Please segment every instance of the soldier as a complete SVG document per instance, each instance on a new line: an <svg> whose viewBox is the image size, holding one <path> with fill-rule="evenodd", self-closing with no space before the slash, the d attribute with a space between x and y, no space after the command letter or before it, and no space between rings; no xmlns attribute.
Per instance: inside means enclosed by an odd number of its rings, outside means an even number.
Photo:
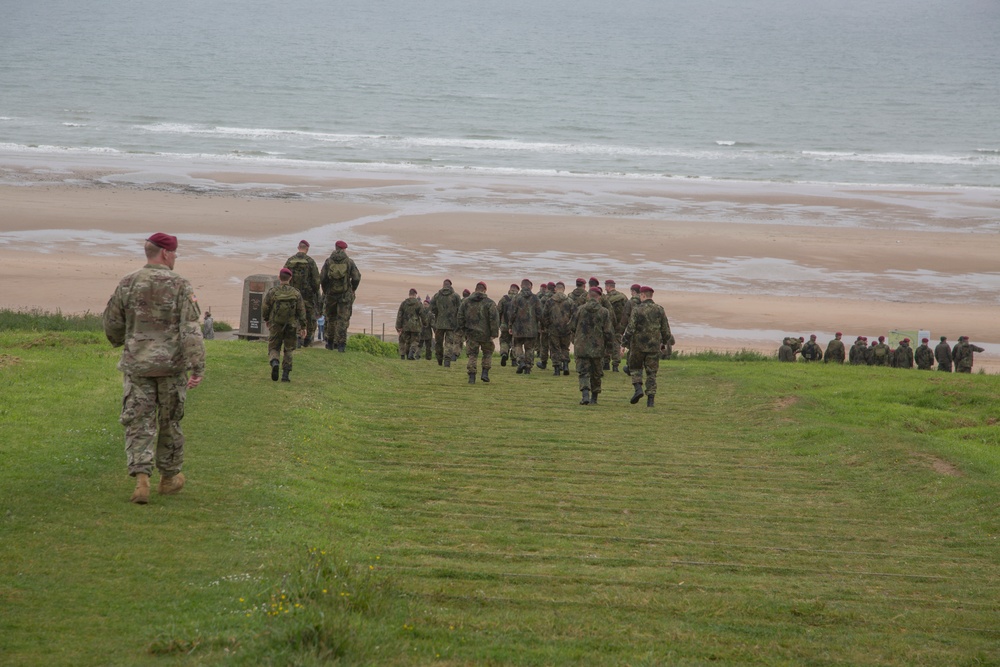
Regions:
<svg viewBox="0 0 1000 667"><path fill-rule="evenodd" d="M432 328L433 324L433 319L430 304L430 297L426 296L422 303L422 326L417 357L420 358L420 350L422 349L426 360L432 360L433 336Z"/></svg>
<svg viewBox="0 0 1000 667"><path fill-rule="evenodd" d="M574 331L571 327L572 318L577 308L574 302L565 292L565 285L562 281L555 283L553 295L545 305L542 318L547 330L551 357L553 361L554 370L553 375L569 375L569 348Z"/></svg>
<svg viewBox="0 0 1000 667"><path fill-rule="evenodd" d="M420 337L424 324L424 304L418 297L417 290L411 288L408 293L408 298L401 302L397 312L395 327L399 340L399 351L401 359L408 360L418 360L420 349Z"/></svg>
<svg viewBox="0 0 1000 667"><path fill-rule="evenodd" d="M495 349L494 339L499 335L499 314L495 302L487 296L487 285L480 280L469 298L462 301L457 314L457 321L468 343L468 357L467 368L469 384L476 384L477 359L481 349L483 358L481 380L486 383L490 382L489 374L492 364L492 356Z"/></svg>
<svg viewBox="0 0 1000 667"><path fill-rule="evenodd" d="M325 299L325 315L327 322L327 332L326 349L346 352L347 333L357 289L361 280L361 274L354 261L345 253L349 244L339 239L335 245L335 250L325 262L321 272L321 284Z"/></svg>
<svg viewBox="0 0 1000 667"><path fill-rule="evenodd" d="M971 344L968 336L960 336L958 342L952 350L952 358L956 373L971 373L973 365L974 355L975 352L985 352L984 348Z"/></svg>
<svg viewBox="0 0 1000 667"><path fill-rule="evenodd" d="M603 358L609 353L608 349L614 342L614 331L610 312L599 304L601 293L599 286L590 290L588 299L584 305L577 308L571 320L570 327L573 332L573 342L581 396L580 405L597 405L603 374L602 364Z"/></svg>
<svg viewBox="0 0 1000 667"><path fill-rule="evenodd" d="M818 344L816 335L812 334L809 341L804 344L801 351L801 355L804 361L808 362L819 361L822 359L823 355L822 350Z"/></svg>
<svg viewBox="0 0 1000 667"><path fill-rule="evenodd" d="M588 297L587 282L584 278L577 278L575 282L575 287L569 296L577 307L582 306L586 301Z"/></svg>
<svg viewBox="0 0 1000 667"><path fill-rule="evenodd" d="M914 354L913 350L910 346L910 338L904 338L900 343L898 347L893 351L890 366L897 368L901 368L912 369L914 362Z"/></svg>
<svg viewBox="0 0 1000 667"><path fill-rule="evenodd" d="M539 361L536 365L540 369L545 371L549 357L549 335L545 324L544 317L540 317L539 322L539 332L537 348L539 351ZM555 282L549 282L540 285L538 296L542 314L544 314L545 306L551 298L555 290Z"/></svg>
<svg viewBox="0 0 1000 667"><path fill-rule="evenodd" d="M125 346L118 367L124 374L124 394L120 421L125 428L125 447L129 474L137 480L130 502L146 505L150 495L149 479L154 463L161 474L158 492L164 495L177 494L186 481L181 471L184 458L184 436L180 428L187 389L193 389L201 383L205 368L205 349L199 324L200 310L189 282L173 271L177 254L177 237L158 232L147 239L144 247L147 263L143 268L124 277L109 300L103 315L103 326L107 338L114 347Z"/></svg>
<svg viewBox="0 0 1000 667"><path fill-rule="evenodd" d="M953 362L951 348L947 341L947 336L941 336L939 344L935 347L934 354L935 358L938 364L938 370L951 373L953 369Z"/></svg>
<svg viewBox="0 0 1000 667"><path fill-rule="evenodd" d="M923 338L920 346L917 347L914 353L914 359L919 370L931 370L935 360L934 353L929 347L929 338Z"/></svg>
<svg viewBox="0 0 1000 667"><path fill-rule="evenodd" d="M852 346L849 353L849 363L852 365L867 365L867 342L864 336L858 336L855 342Z"/></svg>
<svg viewBox="0 0 1000 667"><path fill-rule="evenodd" d="M279 285L271 288L264 297L262 311L269 330L268 351L272 382L278 380L279 358L284 347L284 354L280 364L282 372L281 381L290 382L289 374L292 369L293 351L297 346L298 339L305 336L306 328L306 307L301 293L291 285L292 271L287 268L282 268L279 273Z"/></svg>
<svg viewBox="0 0 1000 667"><path fill-rule="evenodd" d="M512 354L517 355L517 374L530 374L534 361L534 346L537 340L539 321L541 317L541 310L539 298L531 290L532 282L526 278L521 281L521 288L517 296L512 299L510 309L510 329L512 337Z"/></svg>
<svg viewBox="0 0 1000 667"><path fill-rule="evenodd" d="M630 300L630 313L640 302L639 291L641 287L638 283L631 285L630 290L631 295ZM623 355L627 359L623 368L623 373L629 374L630 370L628 366L627 355ZM623 349L626 353L628 349L628 345L623 345Z"/></svg>
<svg viewBox="0 0 1000 667"><path fill-rule="evenodd" d="M445 279L441 288L431 300L431 310L434 323L435 343L435 351L438 364L449 368L452 361L458 358L461 332L456 331L458 324L457 315L462 299L454 290L450 279Z"/></svg>
<svg viewBox="0 0 1000 667"><path fill-rule="evenodd" d="M833 362L843 364L845 360L846 354L844 343L842 341L842 332L836 332L834 339L829 342L823 357L824 363Z"/></svg>
<svg viewBox="0 0 1000 667"><path fill-rule="evenodd" d="M796 361L796 357L792 343L793 339L789 337L785 337L781 345L778 350L778 360L781 362L792 362Z"/></svg>
<svg viewBox="0 0 1000 667"><path fill-rule="evenodd" d="M610 359L612 372L618 372L621 360L621 338L629 321L631 313L631 303L628 297L616 290L616 284L613 279L605 280L606 300L612 317L612 321L615 332L615 343L612 347Z"/></svg>
<svg viewBox="0 0 1000 667"><path fill-rule="evenodd" d="M310 246L306 240L300 240L297 247L297 252L286 260L285 267L291 270L292 274L291 285L299 291L303 298L306 310L306 336L302 339L301 344L307 346L311 344L316 330L317 304L317 298L320 292L321 283L319 270L315 261L307 254Z"/></svg>
<svg viewBox="0 0 1000 667"><path fill-rule="evenodd" d="M501 297L497 304L500 320L500 342L501 366L506 366L511 349L510 316L510 304L513 297L517 295L520 289L517 284L512 283L509 288L508 293Z"/></svg>
<svg viewBox="0 0 1000 667"><path fill-rule="evenodd" d="M640 289L640 305L633 309L630 321L623 335L623 342L630 347L628 365L631 371L632 383L635 390L630 402L636 405L643 395L642 384L643 371L646 371L646 385L647 407L653 407L657 386L656 378L659 365L659 354L662 347L671 335L669 324L663 308L653 301L653 288L643 285Z"/></svg>
<svg viewBox="0 0 1000 667"><path fill-rule="evenodd" d="M204 317L204 321L202 325L203 340L212 340L215 338L214 331L214 320L210 311L207 311Z"/></svg>
<svg viewBox="0 0 1000 667"><path fill-rule="evenodd" d="M885 336L878 336L878 343L873 343L870 353L871 357L868 365L883 366L890 366L890 348L885 342Z"/></svg>

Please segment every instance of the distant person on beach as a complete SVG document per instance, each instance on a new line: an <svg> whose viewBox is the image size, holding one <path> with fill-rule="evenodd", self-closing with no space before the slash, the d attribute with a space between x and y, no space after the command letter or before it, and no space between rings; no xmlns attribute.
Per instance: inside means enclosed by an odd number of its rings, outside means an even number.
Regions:
<svg viewBox="0 0 1000 667"><path fill-rule="evenodd" d="M419 299L417 289L410 288L407 299L403 300L398 309L395 323L395 327L399 340L399 353L402 360L415 360L419 358L420 346L420 335L424 325L424 313L423 302Z"/></svg>
<svg viewBox="0 0 1000 667"><path fill-rule="evenodd" d="M919 370L931 370L935 361L934 352L929 348L929 338L923 338L920 346L918 346L914 352L914 360Z"/></svg>
<svg viewBox="0 0 1000 667"><path fill-rule="evenodd" d="M517 374L530 374L534 363L534 354L538 336L539 321L541 317L541 305L538 296L532 292L533 282L526 278L521 281L519 293L511 300L510 331L512 338L512 354L517 358Z"/></svg>
<svg viewBox="0 0 1000 667"><path fill-rule="evenodd" d="M971 373L972 371L975 352L985 352L984 348L971 344L968 336L960 336L958 342L952 350L952 358L956 373Z"/></svg>
<svg viewBox="0 0 1000 667"><path fill-rule="evenodd" d="M291 286L297 289L301 294L305 303L307 324L306 333L301 342L306 346L311 344L316 330L317 298L320 293L321 284L319 269L314 259L307 254L310 247L309 242L303 239L298 244L296 253L287 259L284 266L292 271Z"/></svg>
<svg viewBox="0 0 1000 667"><path fill-rule="evenodd" d="M666 342L672 337L667 317L662 307L653 301L654 289L644 285L640 289L640 304L633 309L630 321L623 335L623 343L629 346L628 364L635 393L629 401L635 405L643 395L642 383L644 370L646 375L645 394L647 398L647 407L653 407L657 390L657 376L659 365L659 356Z"/></svg>
<svg viewBox="0 0 1000 667"><path fill-rule="evenodd" d="M202 335L205 340L212 340L215 338L214 331L214 320L210 311L206 311L204 318L204 321L202 325Z"/></svg>
<svg viewBox="0 0 1000 667"><path fill-rule="evenodd" d="M938 371L948 372L952 372L953 366L952 351L946 336L941 336L939 344L935 348L934 355L938 365Z"/></svg>
<svg viewBox="0 0 1000 667"><path fill-rule="evenodd" d="M822 349L817 342L817 336L813 333L808 341L803 346L801 352L802 359L807 362L819 361L822 360L823 354Z"/></svg>
<svg viewBox="0 0 1000 667"><path fill-rule="evenodd" d="M509 288L507 293L497 302L498 311L500 319L500 350L501 366L506 366L511 349L512 337L510 331L510 305L513 297L517 295L520 289L518 285L512 283Z"/></svg>
<svg viewBox="0 0 1000 667"><path fill-rule="evenodd" d="M600 287L593 287L589 293L588 300L581 306L577 307L569 325L573 333L573 344L581 396L580 405L596 405L602 389L603 360L609 353L609 347L615 343L614 330L610 312L599 304L601 293Z"/></svg>
<svg viewBox="0 0 1000 667"><path fill-rule="evenodd" d="M320 314L316 321L317 331L317 337L321 340L325 340L325 327L326 319L324 314Z"/></svg>
<svg viewBox="0 0 1000 667"><path fill-rule="evenodd" d="M467 366L468 384L476 384L477 361L481 350L483 359L481 380L486 383L490 383L489 372L492 366L492 358L495 347L494 339L499 336L499 314L495 302L487 296L487 285L480 280L475 287L475 291L461 303L457 315L457 325L461 330L463 338L467 341L468 349L467 353L468 359Z"/></svg>
<svg viewBox="0 0 1000 667"><path fill-rule="evenodd" d="M442 288L432 297L430 304L434 324L435 344L435 354L438 364L449 368L452 361L458 358L461 345L460 332L457 331L458 323L457 317L459 308L461 304L461 297L455 292L451 279L445 279L442 284Z"/></svg>
<svg viewBox="0 0 1000 667"><path fill-rule="evenodd" d="M833 362L843 364L846 357L846 353L845 346L842 340L842 332L836 332L834 339L830 340L823 355L823 359L824 363Z"/></svg>
<svg viewBox="0 0 1000 667"><path fill-rule="evenodd" d="M552 361L554 370L553 375L569 375L570 346L574 332L571 326L572 318L577 308L574 302L565 292L565 285L562 281L555 283L553 295L544 306L542 316L546 328L548 332L548 340L550 348L550 357Z"/></svg>
<svg viewBox="0 0 1000 667"><path fill-rule="evenodd" d="M293 352L298 346L299 337L305 337L307 312L304 300L300 292L290 284L292 277L292 270L283 267L279 273L279 285L271 288L265 295L262 308L263 316L269 330L268 345L268 352L272 381L278 381L279 365L279 357L281 361L281 381L290 383L290 374L293 364Z"/></svg>
<svg viewBox="0 0 1000 667"><path fill-rule="evenodd" d="M325 301L325 315L328 327L326 342L326 348L331 350L336 349L341 352L346 352L347 332L351 317L357 290L361 280L361 274L352 258L347 255L346 250L349 244L339 239L335 244L335 250L325 262L322 269L320 279Z"/></svg>
<svg viewBox="0 0 1000 667"><path fill-rule="evenodd" d="M910 338L904 338L899 344L892 354L891 366L897 368L912 369L914 364L914 352L910 345Z"/></svg>
<svg viewBox="0 0 1000 667"><path fill-rule="evenodd" d="M157 232L147 239L144 247L147 263L143 268L124 277L109 300L103 315L103 326L107 338L114 347L125 346L118 366L124 375L124 395L119 423L124 426L128 472L137 482L130 501L137 504L147 504L150 493L149 479L154 463L161 476L157 492L163 495L177 494L186 483L182 471L185 439L180 427L187 389L193 389L201 383L205 369L205 350L199 321L200 309L190 283L173 271L177 254L177 237Z"/></svg>

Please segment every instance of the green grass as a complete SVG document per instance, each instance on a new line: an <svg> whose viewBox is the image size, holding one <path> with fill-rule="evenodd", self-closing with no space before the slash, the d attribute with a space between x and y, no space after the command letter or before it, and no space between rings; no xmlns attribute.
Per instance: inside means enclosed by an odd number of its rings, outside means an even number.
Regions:
<svg viewBox="0 0 1000 667"><path fill-rule="evenodd" d="M58 310L54 313L37 309L22 309L18 310L0 309L0 331L92 331L99 332L103 331L103 327L101 315L88 312L81 315L64 315Z"/></svg>
<svg viewBox="0 0 1000 667"><path fill-rule="evenodd" d="M1000 663L1000 377L814 364L740 363L683 358L662 363L656 409L628 405L629 378L608 373L600 406L579 406L576 379L537 372L526 378L494 364L492 384L469 386L463 368L313 348L297 353L291 384L271 383L263 344L210 340L206 381L187 396L187 486L180 495L131 506L118 415L121 387L117 356L98 333L0 333L0 665L424 665L590 665L733 664L968 665Z"/></svg>

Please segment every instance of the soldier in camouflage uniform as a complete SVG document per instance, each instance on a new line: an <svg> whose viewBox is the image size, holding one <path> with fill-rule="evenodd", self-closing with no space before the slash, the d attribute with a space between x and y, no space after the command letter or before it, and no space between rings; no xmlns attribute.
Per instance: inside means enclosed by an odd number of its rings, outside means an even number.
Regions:
<svg viewBox="0 0 1000 667"><path fill-rule="evenodd" d="M314 337L316 329L317 307L317 302L321 286L319 269L315 261L307 254L310 246L306 240L300 240L297 253L288 258L284 266L292 271L291 286L299 291L304 301L306 310L306 335L300 343L306 346L310 345Z"/></svg>
<svg viewBox="0 0 1000 667"><path fill-rule="evenodd" d="M345 253L349 244L339 239L335 245L335 250L325 262L320 277L325 300L326 333L327 337L326 349L336 349L342 352L346 351L347 334L357 290L361 280L361 274L354 261Z"/></svg>
<svg viewBox="0 0 1000 667"><path fill-rule="evenodd" d="M952 358L956 373L971 373L972 371L975 352L984 352L985 349L970 343L968 336L960 336L958 342L952 350Z"/></svg>
<svg viewBox="0 0 1000 667"><path fill-rule="evenodd" d="M823 353L822 349L817 342L817 336L812 334L809 341L802 346L801 353L802 359L807 362L822 361Z"/></svg>
<svg viewBox="0 0 1000 667"><path fill-rule="evenodd" d="M920 346L918 346L914 352L914 359L918 369L921 370L931 370L935 360L933 350L929 349L929 338L923 338Z"/></svg>
<svg viewBox="0 0 1000 667"><path fill-rule="evenodd" d="M614 330L609 310L600 305L601 292L599 287L595 287L590 290L588 299L584 305L577 308L571 320L570 327L573 332L573 342L581 396L580 405L596 405L602 389L603 359L609 352L608 348L615 343Z"/></svg>
<svg viewBox="0 0 1000 667"><path fill-rule="evenodd" d="M630 290L631 295L630 298L630 318L631 316L631 310L638 306L640 302L639 291L641 287L638 283L631 285ZM624 357L626 361L622 371L628 375L630 371L628 364L627 359L628 346L623 344Z"/></svg>
<svg viewBox="0 0 1000 667"><path fill-rule="evenodd" d="M180 427L187 390L199 386L205 371L205 349L199 321L200 310L189 282L173 271L177 254L177 238L168 234L156 233L145 241L146 266L122 278L103 312L103 326L107 338L114 347L125 346L118 367L124 374L124 395L120 420L125 429L125 447L129 474L136 479L136 487L130 499L132 503L145 504L149 499L149 477L155 464L161 475L158 491L164 495L178 494L186 481L182 472L185 439Z"/></svg>
<svg viewBox="0 0 1000 667"><path fill-rule="evenodd" d="M823 356L824 363L829 363L831 362L843 364L846 358L846 351L845 346L842 340L842 332L836 332L834 339L829 342Z"/></svg>
<svg viewBox="0 0 1000 667"><path fill-rule="evenodd" d="M511 284L508 291L497 303L500 320L500 342L501 366L506 366L508 358L510 354L512 338L510 331L510 306L512 299L518 294L520 287L516 284Z"/></svg>
<svg viewBox="0 0 1000 667"><path fill-rule="evenodd" d="M282 382L289 382L293 363L293 352L300 337L304 336L306 329L306 309L301 293L289 284L293 273L288 268L282 268L279 273L279 285L273 287L266 293L263 301L262 312L269 331L268 344L269 363L271 367L271 380L278 381L279 360L283 348L284 354L281 360Z"/></svg>
<svg viewBox="0 0 1000 667"><path fill-rule="evenodd" d="M869 365L882 366L891 366L891 351L889 347L885 342L885 336L878 336L878 344L873 344L870 353L870 358Z"/></svg>
<svg viewBox="0 0 1000 667"><path fill-rule="evenodd" d="M572 291L569 296L577 307L584 305L588 297L587 281L582 278L577 278L575 282L575 287Z"/></svg>
<svg viewBox="0 0 1000 667"><path fill-rule="evenodd" d="M633 309L631 318L622 339L630 348L628 362L635 391L630 401L633 405L643 397L642 382L643 369L646 371L646 385L647 407L653 407L657 390L656 378L659 365L659 355L661 348L671 336L668 320L662 307L653 302L653 288L644 285L640 290L640 305Z"/></svg>
<svg viewBox="0 0 1000 667"><path fill-rule="evenodd" d="M457 330L458 326L457 314L461 303L461 297L453 290L451 279L444 279L442 287L431 300L431 309L434 322L435 342L435 351L438 364L449 368L452 361L458 359L462 332Z"/></svg>
<svg viewBox="0 0 1000 667"><path fill-rule="evenodd" d="M499 335L499 314L495 302L487 296L487 285L483 282L479 282L470 296L462 301L457 314L457 321L468 344L468 359L467 368L469 384L475 384L477 360L481 349L483 358L481 380L486 383L490 382L489 371L492 366L492 356L495 349L494 339Z"/></svg>
<svg viewBox="0 0 1000 667"><path fill-rule="evenodd" d="M543 308L542 318L547 329L551 356L554 368L554 375L569 375L569 349L574 331L571 326L572 317L577 308L574 302L565 292L565 284L561 281L556 283L553 295Z"/></svg>
<svg viewBox="0 0 1000 667"><path fill-rule="evenodd" d="M545 371L549 357L549 337L547 329L545 325L544 317L540 317L539 324L539 332L537 344L537 348L539 351L539 362L535 365L540 369ZM540 285L538 296L542 313L544 314L545 306L551 298L554 293L555 287L555 283L544 283Z"/></svg>
<svg viewBox="0 0 1000 667"><path fill-rule="evenodd" d="M420 350L424 352L424 357L427 361L432 359L433 338L433 333L432 329L433 321L430 305L430 299L428 295L422 303L422 320L423 324L420 335L419 347L417 357L420 357Z"/></svg>
<svg viewBox="0 0 1000 667"><path fill-rule="evenodd" d="M793 338L785 337L782 342L782 344L778 350L778 360L781 362L796 362L796 357L792 343Z"/></svg>
<svg viewBox="0 0 1000 667"><path fill-rule="evenodd" d="M951 350L951 346L948 344L946 336L941 336L939 344L935 348L934 352L935 358L938 364L938 370L951 373L953 369L953 362Z"/></svg>
<svg viewBox="0 0 1000 667"><path fill-rule="evenodd" d="M891 367L900 368L912 369L914 362L914 354L913 350L910 346L910 338L904 338L893 352L891 356Z"/></svg>
<svg viewBox="0 0 1000 667"><path fill-rule="evenodd" d="M415 360L419 358L420 346L420 337L424 324L424 304L418 297L417 290L411 288L406 299L399 306L395 323L395 327L399 340L399 351L401 359Z"/></svg>
<svg viewBox="0 0 1000 667"><path fill-rule="evenodd" d="M607 305L611 313L616 340L611 349L610 361L613 372L618 372L621 360L621 338L630 319L632 306L628 297L616 290L616 284L614 280L608 279L605 283Z"/></svg>
<svg viewBox="0 0 1000 667"><path fill-rule="evenodd" d="M863 365L867 364L867 342L863 336L859 336L852 346L849 352L849 363L852 365Z"/></svg>
<svg viewBox="0 0 1000 667"><path fill-rule="evenodd" d="M539 322L541 315L540 299L531 291L532 283L529 279L522 279L521 284L521 289L517 296L513 298L511 304L510 327L512 338L512 354L516 356L518 365L517 374L530 374L534 361L534 347L537 342Z"/></svg>

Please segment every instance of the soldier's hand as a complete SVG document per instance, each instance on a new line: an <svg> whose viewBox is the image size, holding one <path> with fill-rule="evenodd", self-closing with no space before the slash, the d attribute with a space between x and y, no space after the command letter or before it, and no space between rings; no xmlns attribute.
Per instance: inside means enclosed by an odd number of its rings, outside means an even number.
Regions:
<svg viewBox="0 0 1000 667"><path fill-rule="evenodd" d="M198 386L203 380L203 376L197 375L193 375L188 378L187 384L187 388L192 389Z"/></svg>

